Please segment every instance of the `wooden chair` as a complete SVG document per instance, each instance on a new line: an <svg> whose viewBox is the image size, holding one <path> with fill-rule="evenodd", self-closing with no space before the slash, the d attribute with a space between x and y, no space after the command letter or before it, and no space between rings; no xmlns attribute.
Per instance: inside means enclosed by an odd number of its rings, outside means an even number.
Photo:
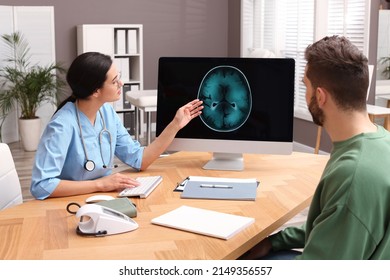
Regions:
<svg viewBox="0 0 390 280"><path fill-rule="evenodd" d="M315 147L314 152L314 154L318 154L319 152L321 139L322 131L322 127L320 126L318 126L317 131L317 135Z"/></svg>

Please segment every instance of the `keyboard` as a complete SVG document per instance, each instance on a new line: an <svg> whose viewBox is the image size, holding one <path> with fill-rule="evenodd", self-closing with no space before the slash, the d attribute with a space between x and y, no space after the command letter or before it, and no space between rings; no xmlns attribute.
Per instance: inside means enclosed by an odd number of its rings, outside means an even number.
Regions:
<svg viewBox="0 0 390 280"><path fill-rule="evenodd" d="M145 198L160 184L162 180L162 176L142 176L144 177L140 177L136 178L136 181L140 182L140 185L136 187L128 188L127 188L120 192L118 196L121 197L136 197Z"/></svg>

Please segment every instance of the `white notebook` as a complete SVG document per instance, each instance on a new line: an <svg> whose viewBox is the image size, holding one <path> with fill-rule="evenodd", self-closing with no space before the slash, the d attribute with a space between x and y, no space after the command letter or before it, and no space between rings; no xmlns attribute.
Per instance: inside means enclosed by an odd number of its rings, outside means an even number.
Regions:
<svg viewBox="0 0 390 280"><path fill-rule="evenodd" d="M254 223L254 218L247 217L230 214L186 206L181 206L181 207L155 218L150 221L154 224L173 228L196 233L210 236L227 240L245 228Z"/></svg>

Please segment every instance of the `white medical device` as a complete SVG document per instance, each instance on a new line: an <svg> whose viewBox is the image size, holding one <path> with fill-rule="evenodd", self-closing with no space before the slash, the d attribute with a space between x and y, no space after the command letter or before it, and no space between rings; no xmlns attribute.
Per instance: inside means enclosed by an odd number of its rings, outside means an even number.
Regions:
<svg viewBox="0 0 390 280"><path fill-rule="evenodd" d="M77 229L77 233L81 235L87 235L102 236L122 233L125 232L132 231L138 228L138 225L135 221L124 214L115 210L100 205L94 204L86 204L77 210L76 217L81 218Z"/></svg>

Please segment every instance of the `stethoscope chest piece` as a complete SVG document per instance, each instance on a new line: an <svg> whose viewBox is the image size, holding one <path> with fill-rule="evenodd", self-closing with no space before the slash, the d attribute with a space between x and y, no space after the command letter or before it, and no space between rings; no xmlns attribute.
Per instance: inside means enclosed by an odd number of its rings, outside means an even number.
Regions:
<svg viewBox="0 0 390 280"><path fill-rule="evenodd" d="M87 160L84 165L84 167L86 170L91 172L92 171L95 169L95 163L91 160Z"/></svg>

